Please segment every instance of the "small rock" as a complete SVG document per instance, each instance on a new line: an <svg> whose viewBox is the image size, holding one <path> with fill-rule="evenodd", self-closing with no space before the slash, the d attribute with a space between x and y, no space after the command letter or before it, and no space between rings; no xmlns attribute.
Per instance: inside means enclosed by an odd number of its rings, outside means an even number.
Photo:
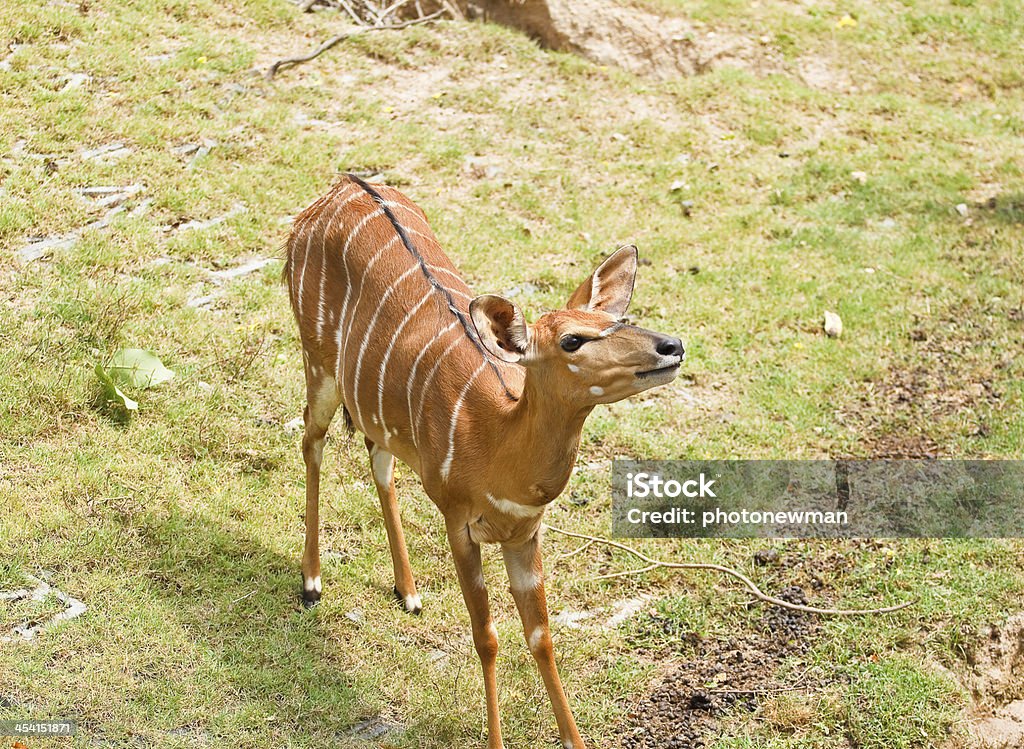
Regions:
<svg viewBox="0 0 1024 749"><path fill-rule="evenodd" d="M257 258L230 268L209 272L210 276L218 280L228 280L247 275L260 270L266 266L276 261L276 258Z"/></svg>
<svg viewBox="0 0 1024 749"><path fill-rule="evenodd" d="M689 188L688 184L685 180L681 179L676 179L671 185L669 190L673 192Z"/></svg>
<svg viewBox="0 0 1024 749"><path fill-rule="evenodd" d="M20 260L27 263L45 258L53 254L53 252L70 248L77 242L79 236L75 233L37 239L16 252Z"/></svg>
<svg viewBox="0 0 1024 749"><path fill-rule="evenodd" d="M836 314L829 311L825 311L824 316L824 331L829 337L836 338L840 337L843 330L843 326L841 318Z"/></svg>
<svg viewBox="0 0 1024 749"><path fill-rule="evenodd" d="M530 298L536 295L540 290L538 286L528 281L510 288L503 291L502 295L509 298L521 296L526 298Z"/></svg>
<svg viewBox="0 0 1024 749"><path fill-rule="evenodd" d="M965 217L968 215L968 207L966 203L960 203L955 206L955 209L960 216Z"/></svg>
<svg viewBox="0 0 1024 749"><path fill-rule="evenodd" d="M283 428L285 432L290 434L295 433L303 429L304 425L303 417L300 416L288 421Z"/></svg>
<svg viewBox="0 0 1024 749"><path fill-rule="evenodd" d="M217 300L220 296L219 292L214 294L191 297L186 301L187 306L198 309L206 309L211 307Z"/></svg>
<svg viewBox="0 0 1024 749"><path fill-rule="evenodd" d="M68 75L65 85L61 88L60 92L62 93L79 88L91 80L91 76L84 73L74 73Z"/></svg>
<svg viewBox="0 0 1024 749"><path fill-rule="evenodd" d="M73 192L87 202L95 206L111 208L119 205L143 190L144 186L138 182L125 186L93 186L73 189Z"/></svg>
<svg viewBox="0 0 1024 749"><path fill-rule="evenodd" d="M852 171L850 177L855 181L860 184L866 184L868 176L866 172L862 171Z"/></svg>
<svg viewBox="0 0 1024 749"><path fill-rule="evenodd" d="M82 159L96 161L105 162L118 160L132 153L132 149L119 142L102 146L94 149L83 151L80 155Z"/></svg>
<svg viewBox="0 0 1024 749"><path fill-rule="evenodd" d="M231 210L224 214L205 221L193 220L176 225L173 224L162 227L162 231L169 233L173 231L182 232L196 230L203 230L217 226L223 223L245 211L245 206L240 203L236 203Z"/></svg>

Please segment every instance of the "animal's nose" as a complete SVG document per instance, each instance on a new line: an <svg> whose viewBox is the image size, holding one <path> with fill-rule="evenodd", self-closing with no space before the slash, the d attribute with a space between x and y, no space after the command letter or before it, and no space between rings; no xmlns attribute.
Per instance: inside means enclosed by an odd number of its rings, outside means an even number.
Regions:
<svg viewBox="0 0 1024 749"><path fill-rule="evenodd" d="M682 358L684 354L684 347L682 342L679 338L665 337L661 337L656 346L656 352L663 356L677 356Z"/></svg>

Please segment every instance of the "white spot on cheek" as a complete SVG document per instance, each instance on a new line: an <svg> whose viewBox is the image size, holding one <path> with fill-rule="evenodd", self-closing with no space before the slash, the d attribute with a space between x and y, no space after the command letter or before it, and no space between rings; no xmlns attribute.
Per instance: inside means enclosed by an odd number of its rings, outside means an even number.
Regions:
<svg viewBox="0 0 1024 749"><path fill-rule="evenodd" d="M573 373L578 373L581 369L576 365L569 363L567 366L568 370Z"/></svg>
<svg viewBox="0 0 1024 749"><path fill-rule="evenodd" d="M592 394L596 396L600 396L604 394L604 389L599 386L591 386L589 390Z"/></svg>
<svg viewBox="0 0 1024 749"><path fill-rule="evenodd" d="M530 635L528 642L530 650L533 651L537 650L541 644L545 633L543 626L537 626Z"/></svg>
<svg viewBox="0 0 1024 749"><path fill-rule="evenodd" d="M314 578L304 580L304 587L306 591L314 591L318 593L322 592L321 576L317 576Z"/></svg>

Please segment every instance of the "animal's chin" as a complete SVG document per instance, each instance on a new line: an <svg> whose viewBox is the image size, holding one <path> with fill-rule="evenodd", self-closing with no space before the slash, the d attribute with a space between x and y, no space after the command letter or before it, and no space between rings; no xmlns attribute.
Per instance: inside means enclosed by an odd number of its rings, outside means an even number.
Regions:
<svg viewBox="0 0 1024 749"><path fill-rule="evenodd" d="M679 362L667 366L635 373L636 379L646 385L657 384L670 381L678 374L681 362Z"/></svg>

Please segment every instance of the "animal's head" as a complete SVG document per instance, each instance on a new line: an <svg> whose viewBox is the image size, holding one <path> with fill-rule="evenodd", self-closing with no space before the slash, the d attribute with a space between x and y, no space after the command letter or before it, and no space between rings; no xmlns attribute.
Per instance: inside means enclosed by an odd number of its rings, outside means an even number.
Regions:
<svg viewBox="0 0 1024 749"><path fill-rule="evenodd" d="M615 402L655 386L666 384L676 377L684 357L683 344L679 339L627 324L623 320L632 295L637 268L637 249L631 245L620 249L603 262L570 297L564 309L543 314L533 325L528 325L518 305L497 295L480 295L470 303L471 317L485 347L498 359L521 364L542 383L545 391L582 407Z"/></svg>

